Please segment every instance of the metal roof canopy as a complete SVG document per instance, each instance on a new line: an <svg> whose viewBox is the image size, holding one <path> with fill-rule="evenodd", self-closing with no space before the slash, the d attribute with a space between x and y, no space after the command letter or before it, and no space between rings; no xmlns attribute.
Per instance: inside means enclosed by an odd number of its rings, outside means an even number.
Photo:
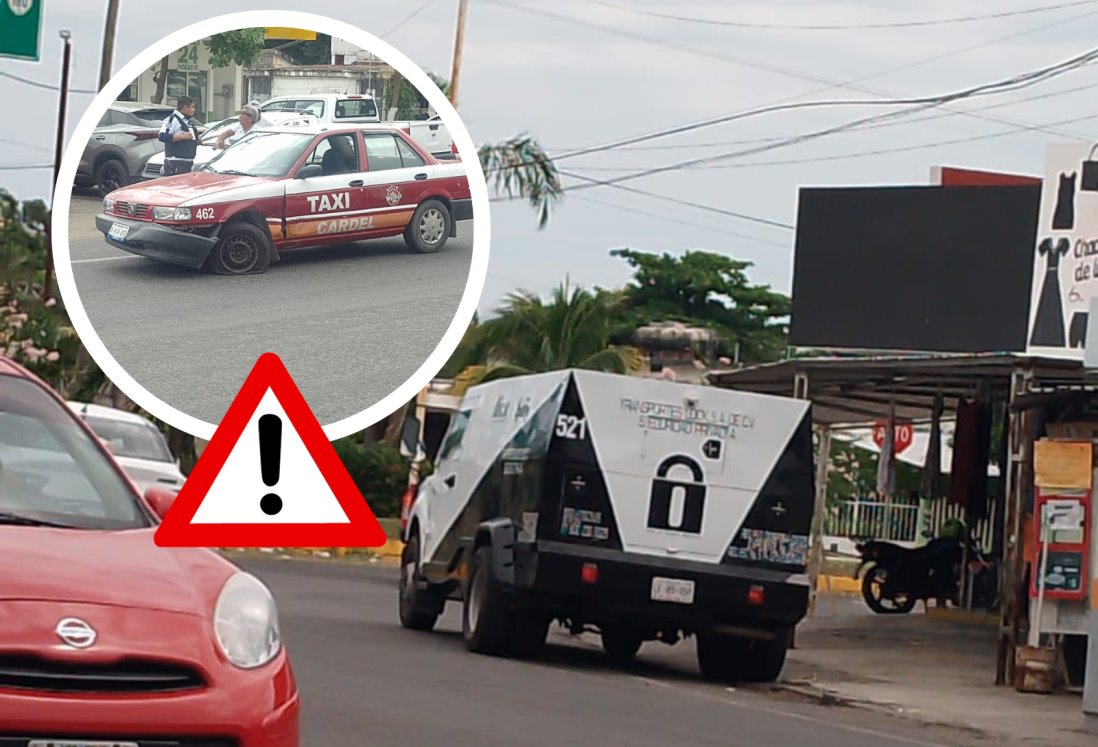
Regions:
<svg viewBox="0 0 1098 747"><path fill-rule="evenodd" d="M714 386L784 396L797 396L795 381L799 375L807 379L807 397L812 403L812 416L815 424L836 429L864 426L888 418L893 400L897 421L929 422L935 394L941 393L944 404L943 418L954 416L959 399L974 396L980 383L984 381L996 401L1009 399L1012 373L1028 368L1034 378L1029 392L1061 392L1065 385L1076 387L1090 380L1081 361L1041 358L1012 353L988 353L984 354L885 355L804 357L732 370L712 371L706 378ZM1030 394L1014 400L1016 406L1026 399L1033 403L1050 395Z"/></svg>

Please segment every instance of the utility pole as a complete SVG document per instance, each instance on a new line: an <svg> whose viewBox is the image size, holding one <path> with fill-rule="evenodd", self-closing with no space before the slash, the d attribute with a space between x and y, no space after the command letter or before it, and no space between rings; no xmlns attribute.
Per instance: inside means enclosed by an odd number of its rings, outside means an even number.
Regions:
<svg viewBox="0 0 1098 747"><path fill-rule="evenodd" d="M450 102L456 109L457 103L457 94L460 80L461 60L463 47L466 16L468 0L460 0L457 23L450 81Z"/></svg>
<svg viewBox="0 0 1098 747"><path fill-rule="evenodd" d="M109 0L108 5L103 40L99 82L99 91L105 87L111 76L112 59L118 13L120 0Z"/></svg>
<svg viewBox="0 0 1098 747"><path fill-rule="evenodd" d="M69 88L69 78L71 62L71 32L67 30L60 30L59 35L64 41L64 46L61 82L59 96L59 104L54 167L53 172L53 188L51 192L50 208L52 213L58 177L62 159L65 130L65 125ZM49 301L52 295L52 288L54 265L52 233L52 214L47 226L47 256L43 292L43 302Z"/></svg>

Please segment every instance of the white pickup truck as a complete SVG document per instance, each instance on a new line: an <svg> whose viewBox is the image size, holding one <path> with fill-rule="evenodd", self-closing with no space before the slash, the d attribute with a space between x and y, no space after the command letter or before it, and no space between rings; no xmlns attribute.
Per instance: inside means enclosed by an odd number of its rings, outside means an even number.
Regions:
<svg viewBox="0 0 1098 747"><path fill-rule="evenodd" d="M457 154L453 140L440 116L436 114L426 120L418 120L394 122L388 123L403 130L415 141L439 160L454 159Z"/></svg>

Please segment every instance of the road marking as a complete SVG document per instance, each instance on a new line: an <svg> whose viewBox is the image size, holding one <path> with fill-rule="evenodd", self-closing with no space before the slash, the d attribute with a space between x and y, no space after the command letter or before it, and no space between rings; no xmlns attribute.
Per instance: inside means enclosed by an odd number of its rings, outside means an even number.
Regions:
<svg viewBox="0 0 1098 747"><path fill-rule="evenodd" d="M141 257L133 256L124 256L122 257L112 257L96 258L77 260L72 260L69 264L77 264L123 260L138 259Z"/></svg>

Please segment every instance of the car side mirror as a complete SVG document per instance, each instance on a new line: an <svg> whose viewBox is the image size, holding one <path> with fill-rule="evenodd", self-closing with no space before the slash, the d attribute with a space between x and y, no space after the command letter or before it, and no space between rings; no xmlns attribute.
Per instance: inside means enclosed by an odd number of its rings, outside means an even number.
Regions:
<svg viewBox="0 0 1098 747"><path fill-rule="evenodd" d="M297 179L306 179L321 176L323 175L323 169L322 165L316 164L309 164L302 167L295 177Z"/></svg>
<svg viewBox="0 0 1098 747"><path fill-rule="evenodd" d="M146 500L160 519L163 520L174 503L177 497L177 492L156 487L149 487L144 495Z"/></svg>
<svg viewBox="0 0 1098 747"><path fill-rule="evenodd" d="M405 419L401 439L400 448L400 452L403 457L411 459L416 462L422 462L426 457L425 445L419 440L420 422L415 416L410 416Z"/></svg>

